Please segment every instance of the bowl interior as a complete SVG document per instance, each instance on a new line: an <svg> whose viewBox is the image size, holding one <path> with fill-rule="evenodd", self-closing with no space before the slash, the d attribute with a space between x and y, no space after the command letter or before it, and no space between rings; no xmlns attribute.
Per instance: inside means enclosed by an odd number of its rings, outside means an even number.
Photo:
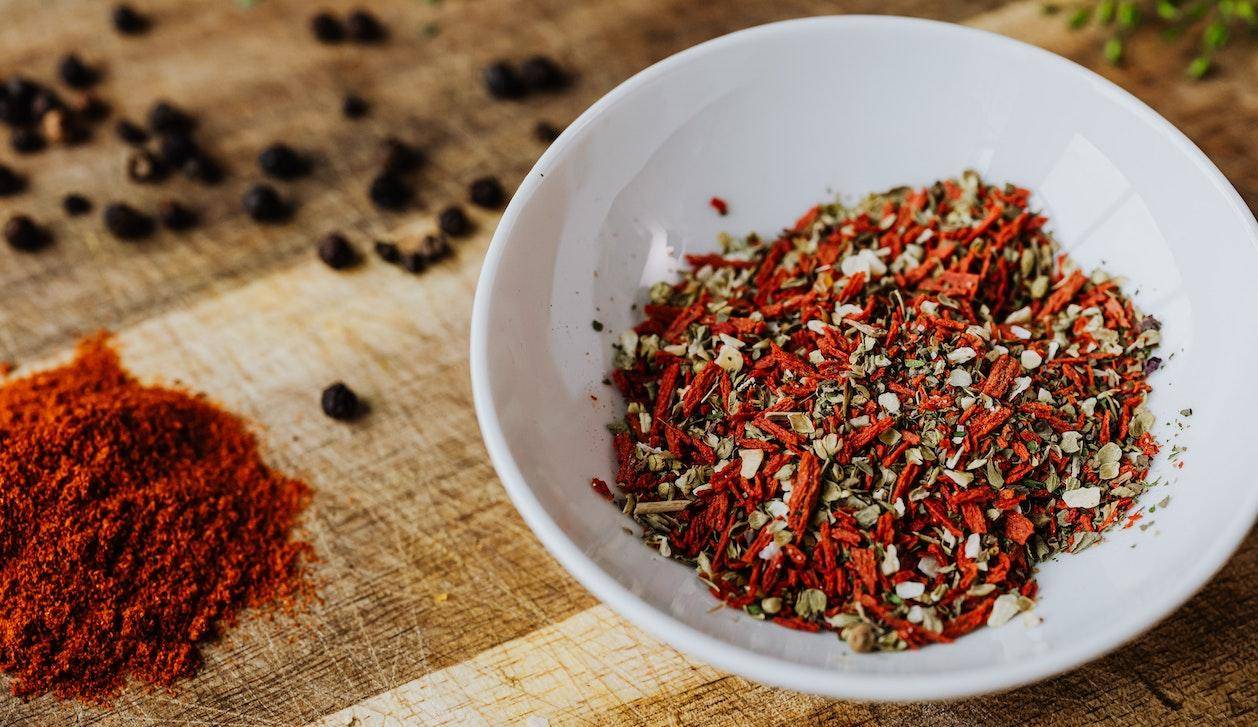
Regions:
<svg viewBox="0 0 1258 727"><path fill-rule="evenodd" d="M870 698L942 697L1012 685L1074 665L1137 634L1186 598L1220 566L1254 520L1255 492L1237 454L1248 450L1243 426L1258 403L1246 370L1256 348L1258 294L1249 279L1258 262L1253 218L1214 167L1162 119L1100 78L1050 54L992 35L942 24L882 18L829 18L765 26L695 48L635 77L585 114L543 158L519 192L500 227L478 293L472 364L482 428L507 488L543 541L586 585L625 614L681 647L755 678L816 692ZM1153 472L1169 482L1145 495L1144 507L1170 495L1170 505L1144 517L1149 529L1115 530L1098 546L1041 567L1040 627L1027 628L1019 621L916 652L853 656L835 636L794 632L716 605L690 569L654 554L638 540L633 523L589 489L592 475L613 481L614 459L606 426L624 406L604 380L612 365L611 342L635 322L649 284L673 276L682 253L713 250L718 232L773 234L816 202L955 176L969 167L993 181L1029 186L1059 242L1082 263L1125 276L1139 306L1163 321L1165 367L1155 375L1151 402L1165 450ZM1171 443L1187 448L1182 471L1166 461ZM730 215L721 218L706 203L714 194L729 201Z"/></svg>

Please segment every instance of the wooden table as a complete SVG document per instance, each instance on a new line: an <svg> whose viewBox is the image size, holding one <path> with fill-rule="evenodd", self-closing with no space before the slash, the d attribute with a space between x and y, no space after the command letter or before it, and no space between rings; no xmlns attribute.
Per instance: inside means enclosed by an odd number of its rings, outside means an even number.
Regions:
<svg viewBox="0 0 1258 727"><path fill-rule="evenodd" d="M1097 68L1157 108L1205 149L1252 205L1258 204L1258 58L1252 43L1228 51L1222 71L1198 85L1181 79L1189 50L1145 36L1131 44L1127 70L1102 65L1097 35L1066 31L1063 17L1044 18L1038 2L912 0L691 2L681 0L373 2L394 33L384 47L319 46L306 28L312 5L295 0L135 2L154 16L154 30L142 38L121 38L108 29L106 4L56 0L17 0L0 4L0 70L51 80L55 59L71 47L108 70L101 92L120 114L136 118L163 96L198 113L206 143L232 166L227 183L209 191L180 179L152 189L124 182L124 147L107 132L87 146L12 161L34 177L29 194L0 201L0 212L25 211L52 225L56 246L33 256L0 249L0 357L29 369L64 358L79 335L102 327L116 331L128 365L146 378L181 381L257 421L274 464L308 479L319 491L307 522L319 553L322 601L298 622L251 617L207 650L205 670L169 693L131 687L110 711L55 700L0 698L0 724L146 723L347 724L391 715L395 721L554 724L874 724L1174 724L1257 720L1258 541L1252 536L1221 574L1185 608L1138 641L1080 670L1008 694L945 705L879 706L830 701L752 684L690 660L624 622L586 593L545 553L510 505L492 473L473 418L466 357L470 301L495 215L475 212L479 231L451 260L417 277L373 259L356 271L336 274L315 260L312 242L328 230L344 230L364 250L372 239L427 232L435 209L463 197L469 179L492 172L514 186L544 148L531 134L539 118L563 124L620 80L677 50L736 29L781 18L832 12L893 12L954 20L1019 37ZM194 232L126 245L102 233L99 215L69 221L58 208L68 191L83 191L98 203L126 197L152 207L164 195L186 199L199 207L207 223ZM283 186L301 205L292 224L264 228L244 218L239 201L262 145L281 138L313 152L318 160L312 177ZM520 103L490 103L479 84L478 71L489 59L549 52L581 73L570 92ZM387 134L422 143L432 158L419 180L424 209L382 216L367 203L365 188ZM357 425L336 424L318 412L318 390L341 378L371 400L372 413ZM355 123L340 117L340 98L352 88L374 104L370 118ZM328 0L320 5L340 11L359 3Z"/></svg>

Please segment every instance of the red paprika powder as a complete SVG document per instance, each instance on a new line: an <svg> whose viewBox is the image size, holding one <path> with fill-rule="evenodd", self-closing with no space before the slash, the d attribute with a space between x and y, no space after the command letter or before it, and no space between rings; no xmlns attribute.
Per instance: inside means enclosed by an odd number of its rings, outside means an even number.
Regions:
<svg viewBox="0 0 1258 727"><path fill-rule="evenodd" d="M162 687L195 673L202 662L198 645L232 623L243 608L296 602L308 591L304 568L312 549L290 534L311 494L307 485L271 470L260 459L256 440L243 420L188 392L139 384L123 367L104 334L82 341L72 363L0 385L0 668L10 676L13 693L22 697L46 693L98 702L110 700L130 676Z"/></svg>

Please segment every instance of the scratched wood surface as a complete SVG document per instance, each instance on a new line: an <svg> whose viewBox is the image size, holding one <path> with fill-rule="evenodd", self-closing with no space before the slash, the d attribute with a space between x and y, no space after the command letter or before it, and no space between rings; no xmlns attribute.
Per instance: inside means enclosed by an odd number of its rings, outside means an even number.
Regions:
<svg viewBox="0 0 1258 727"><path fill-rule="evenodd" d="M661 57L728 31L781 18L832 12L894 12L963 22L1022 38L1099 69L1166 115L1207 151L1253 207L1258 203L1258 59L1252 43L1227 52L1223 71L1199 85L1180 81L1187 51L1148 37L1131 44L1129 69L1102 68L1096 36L1065 31L1063 18L1043 18L1037 2L912 0L691 2L683 0L369 2L392 29L392 40L379 48L318 46L307 33L308 2L265 0L248 9L228 0L134 3L155 18L150 34L123 39L108 30L106 4L64 0L14 0L0 3L0 75L18 72L49 81L56 58L69 47L107 68L101 93L120 114L137 118L157 98L167 98L198 113L204 142L230 165L229 181L209 191L177 179L160 188L134 187L123 179L124 148L106 132L90 145L18 159L3 148L0 159L32 173L32 191L0 202L0 216L26 211L53 227L56 246L33 256L0 249L0 357L27 370L65 357L78 336L101 327L117 331L127 364L146 378L186 383L256 421L275 465L306 478L319 490L307 526L320 555L321 601L297 621L252 617L207 649L204 672L167 693L131 687L111 709L0 696L0 725L195 723L263 725L384 723L599 724L1215 724L1258 720L1257 538L1253 536L1203 592L1154 631L1104 659L1052 680L1002 695L949 704L867 705L832 701L759 686L688 659L624 622L582 590L544 551L510 506L487 460L472 413L466 359L470 297L496 216L476 211L477 231L450 260L418 278L373 260L353 272L334 273L313 259L312 240L332 229L344 230L363 249L371 238L427 232L435 209L462 196L470 178L496 172L513 188L542 150L530 131L539 118L562 125L618 82ZM98 215L67 221L57 204L68 191L83 191L95 200L183 198L198 206L207 223L195 232L126 245L102 234ZM312 177L283 186L301 205L291 225L260 228L241 215L239 194L257 175L252 160L262 145L281 138L318 159ZM476 81L479 67L496 56L520 57L548 52L581 73L569 93L516 103L490 103ZM420 176L420 207L385 216L370 208L364 191L387 133L423 144L432 160ZM343 378L370 400L371 414L354 425L337 424L318 413L317 391ZM340 97L353 88L373 102L372 116L356 123L339 117ZM343 11L356 3L328 0L320 6Z"/></svg>

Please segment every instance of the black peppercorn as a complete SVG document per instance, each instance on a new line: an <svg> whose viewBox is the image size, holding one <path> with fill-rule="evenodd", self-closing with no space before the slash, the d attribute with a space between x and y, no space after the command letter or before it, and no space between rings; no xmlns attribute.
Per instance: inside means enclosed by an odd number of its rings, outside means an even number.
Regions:
<svg viewBox="0 0 1258 727"><path fill-rule="evenodd" d="M528 59L521 64L520 75L527 89L531 91L551 91L561 89L568 84L569 78L566 72L554 61L548 57L539 55Z"/></svg>
<svg viewBox="0 0 1258 727"><path fill-rule="evenodd" d="M539 141L549 144L554 142L562 131L550 123L545 121L538 121L534 128L534 135Z"/></svg>
<svg viewBox="0 0 1258 727"><path fill-rule="evenodd" d="M195 122L189 114L170 103L165 101L160 101L152 106L147 116L147 124L150 131L160 134L168 134L180 132L187 133L195 126Z"/></svg>
<svg viewBox="0 0 1258 727"><path fill-rule="evenodd" d="M421 150L394 137L389 137L384 141L385 157L383 164L383 170L387 173L400 175L414 170L423 164L425 160L424 154Z"/></svg>
<svg viewBox="0 0 1258 727"><path fill-rule="evenodd" d="M218 183L223 179L224 173L222 168L217 161L201 152L190 159L182 165L182 170L185 176L195 181L208 185L213 185Z"/></svg>
<svg viewBox="0 0 1258 727"><path fill-rule="evenodd" d="M345 118L356 119L364 117L369 111L369 106L367 102L359 96L352 94L347 94L344 98L342 104L342 111Z"/></svg>
<svg viewBox="0 0 1258 727"><path fill-rule="evenodd" d="M80 95L74 103L74 109L82 120L90 122L98 122L108 117L110 110L110 105L91 93Z"/></svg>
<svg viewBox="0 0 1258 727"><path fill-rule="evenodd" d="M39 130L32 128L17 128L12 131L10 142L14 151L20 154L30 154L38 152L42 150L46 147L46 141L44 136Z"/></svg>
<svg viewBox="0 0 1258 727"><path fill-rule="evenodd" d="M153 233L155 227L153 219L148 215L124 203L111 203L105 207L103 215L106 228L112 235L122 240L135 240L147 237Z"/></svg>
<svg viewBox="0 0 1258 727"><path fill-rule="evenodd" d="M191 135L183 131L176 131L162 136L159 142L159 153L163 161L172 168L180 168L191 159L200 155L199 147Z"/></svg>
<svg viewBox="0 0 1258 727"><path fill-rule="evenodd" d="M487 176L475 180L470 184L469 195L471 202L479 206L490 209L496 209L504 203L505 193L501 184L495 177Z"/></svg>
<svg viewBox="0 0 1258 727"><path fill-rule="evenodd" d="M128 144L135 145L140 145L146 143L149 138L148 132L142 127L126 119L122 119L117 122L115 129L118 137Z"/></svg>
<svg viewBox="0 0 1258 727"><path fill-rule="evenodd" d="M401 255L398 246L393 243L381 240L377 240L374 244L374 252L384 261L391 264L396 264L401 260Z"/></svg>
<svg viewBox="0 0 1258 727"><path fill-rule="evenodd" d="M85 64L76 54L70 53L63 57L58 64L58 74L62 82L71 87L80 89L87 88L95 84L99 79L99 74L95 69Z"/></svg>
<svg viewBox="0 0 1258 727"><path fill-rule="evenodd" d="M63 208L68 215L75 216L79 216L90 212L92 208L92 203L88 198L80 194L74 193L66 195L63 199Z"/></svg>
<svg viewBox="0 0 1258 727"><path fill-rule="evenodd" d="M321 407L326 416L339 420L350 420L355 418L359 415L361 407L358 396L347 386L341 382L336 382L323 390L321 397Z"/></svg>
<svg viewBox="0 0 1258 727"><path fill-rule="evenodd" d="M50 242L50 237L47 232L38 225L28 216L19 214L10 218L4 228L4 236L9 245L16 250L27 252L38 250Z"/></svg>
<svg viewBox="0 0 1258 727"><path fill-rule="evenodd" d="M505 61L497 61L486 67L482 73L482 79L485 86L491 96L497 99L517 99L523 96L525 92L525 87L523 81L513 67Z"/></svg>
<svg viewBox="0 0 1258 727"><path fill-rule="evenodd" d="M144 33L148 30L150 23L148 18L140 14L127 4L121 4L114 8L112 14L112 21L115 28L122 35L135 35Z"/></svg>
<svg viewBox="0 0 1258 727"><path fill-rule="evenodd" d="M26 177L7 166L0 164L0 197L5 197L15 195L25 191L28 183Z"/></svg>
<svg viewBox="0 0 1258 727"><path fill-rule="evenodd" d="M339 270L351 267L358 262L358 255L356 251L342 234L333 231L320 239L317 248L318 257L331 268Z"/></svg>
<svg viewBox="0 0 1258 727"><path fill-rule="evenodd" d="M265 222L277 222L282 221L288 217L291 211L290 207L275 189L268 184L260 183L254 185L249 188L243 198L243 204L246 211L254 221Z"/></svg>
<svg viewBox="0 0 1258 727"><path fill-rule="evenodd" d="M345 36L345 30L341 22L328 12L320 12L313 16L310 22L312 31L316 39L322 43L336 43L342 41Z"/></svg>
<svg viewBox="0 0 1258 727"><path fill-rule="evenodd" d="M15 125L31 123L37 117L34 108L35 100L43 87L23 77L15 75L8 78L0 89L0 101L4 101L0 109L0 117L6 124Z"/></svg>
<svg viewBox="0 0 1258 727"><path fill-rule="evenodd" d="M397 210L406 206L412 198L413 192L409 185L397 173L385 172L376 176L369 185L369 197L373 204L382 209L391 210Z"/></svg>
<svg viewBox="0 0 1258 727"><path fill-rule="evenodd" d="M435 235L426 235L422 240L416 251L420 255L422 256L426 264L436 262L448 256L451 252L451 248L447 237L443 234L437 234Z"/></svg>
<svg viewBox="0 0 1258 727"><path fill-rule="evenodd" d="M351 12L347 19L346 27L349 37L356 42L365 43L376 43L385 40L387 36L387 32L385 28L376 17L366 10L359 9Z"/></svg>
<svg viewBox="0 0 1258 727"><path fill-rule="evenodd" d="M34 119L40 119L50 112L57 110L62 110L66 107L58 95L49 88L39 85L36 92L31 101L30 106L30 111Z"/></svg>
<svg viewBox="0 0 1258 727"><path fill-rule="evenodd" d="M140 149L134 151L127 160L126 169L128 177L131 181L142 184L158 182L165 178L168 168L163 162L146 150Z"/></svg>
<svg viewBox="0 0 1258 727"><path fill-rule="evenodd" d="M460 237L469 233L472 229L471 222L461 207L455 205L442 210L438 217L438 227L446 234L452 237Z"/></svg>
<svg viewBox="0 0 1258 727"><path fill-rule="evenodd" d="M259 154L258 161L261 170L269 176L281 179L291 179L305 175L309 170L309 165L306 159L285 143L274 143L266 148Z"/></svg>
<svg viewBox="0 0 1258 727"><path fill-rule="evenodd" d="M410 251L402 255L401 261L401 265L406 271L417 274L423 271L428 265L428 261L419 251Z"/></svg>
<svg viewBox="0 0 1258 727"><path fill-rule="evenodd" d="M199 223L199 218L196 212L179 202L167 199L158 204L158 219L165 228L174 231L184 231L194 227Z"/></svg>

